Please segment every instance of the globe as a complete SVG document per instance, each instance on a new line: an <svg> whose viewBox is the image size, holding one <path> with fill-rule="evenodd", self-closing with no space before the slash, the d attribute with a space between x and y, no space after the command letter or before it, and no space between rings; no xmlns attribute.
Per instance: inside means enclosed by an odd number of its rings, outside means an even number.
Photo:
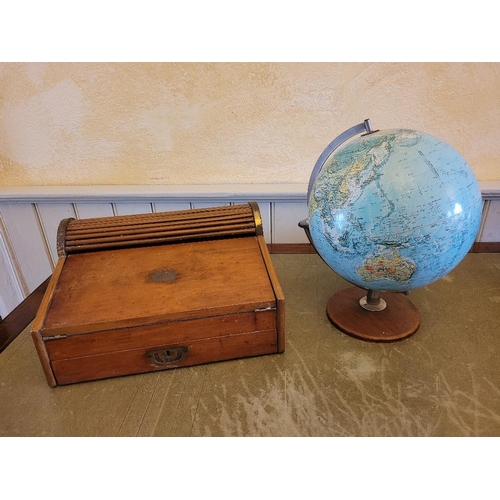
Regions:
<svg viewBox="0 0 500 500"><path fill-rule="evenodd" d="M333 151L324 162L312 185L308 201L310 238L320 256L335 272L354 285L365 289L392 292L402 292L427 285L441 278L457 266L471 248L480 225L482 208L481 194L475 176L464 158L450 145L427 133L405 128L373 132L356 138Z"/></svg>

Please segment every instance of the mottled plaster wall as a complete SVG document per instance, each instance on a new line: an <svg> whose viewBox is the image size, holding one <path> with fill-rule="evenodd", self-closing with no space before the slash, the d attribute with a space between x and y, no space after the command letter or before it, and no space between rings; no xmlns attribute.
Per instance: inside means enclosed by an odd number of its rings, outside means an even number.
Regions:
<svg viewBox="0 0 500 500"><path fill-rule="evenodd" d="M272 183L307 183L312 168L321 152L334 137L347 128L369 117L376 128L405 127L419 129L438 136L458 149L470 164L480 180L500 180L500 63L164 63L0 63L0 185L195 184Z"/></svg>

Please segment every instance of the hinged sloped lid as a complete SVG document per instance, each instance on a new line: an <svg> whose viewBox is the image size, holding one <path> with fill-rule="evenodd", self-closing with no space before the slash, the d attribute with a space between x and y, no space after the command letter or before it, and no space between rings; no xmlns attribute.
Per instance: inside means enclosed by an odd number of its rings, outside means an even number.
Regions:
<svg viewBox="0 0 500 500"><path fill-rule="evenodd" d="M66 257L63 268L55 286L53 297L41 328L41 333L44 337L63 334L67 335L150 324L168 321L175 321L276 307L276 299L256 236L221 240L211 240L195 242L74 254Z"/></svg>

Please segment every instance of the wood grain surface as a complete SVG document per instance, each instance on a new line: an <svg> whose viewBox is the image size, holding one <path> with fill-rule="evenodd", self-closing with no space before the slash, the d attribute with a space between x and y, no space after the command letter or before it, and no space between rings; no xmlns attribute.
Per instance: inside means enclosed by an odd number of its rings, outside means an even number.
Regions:
<svg viewBox="0 0 500 500"><path fill-rule="evenodd" d="M52 362L53 371L58 384L63 385L81 381L85 381L145 372L164 370L218 361L275 353L277 352L277 343L276 330L268 330L260 332L255 332L217 337L199 341L172 343L164 345L165 349L181 346L186 349L186 354L180 361L169 364L153 364L147 354L150 349L143 347L138 349L128 350L56 361Z"/></svg>
<svg viewBox="0 0 500 500"><path fill-rule="evenodd" d="M108 217L93 219L62 221L63 229L61 233L61 247L66 254L108 249L126 248L184 241L191 241L210 238L223 238L246 235L255 235L257 229L262 230L261 221L257 224L254 215L254 210L250 204L246 204L156 213L137 214L128 216Z"/></svg>
<svg viewBox="0 0 500 500"><path fill-rule="evenodd" d="M367 291L357 287L351 287L340 291L330 297L327 304L327 315L331 322L339 329L348 334L361 339L382 342L398 340L408 337L417 331L420 325L420 315L418 310L405 295L398 293L381 293L381 298L386 301L387 307L381 311L368 311L360 306L359 299L367 295Z"/></svg>
<svg viewBox="0 0 500 500"><path fill-rule="evenodd" d="M174 344L201 340L213 337L267 330L276 329L276 313L273 309L268 311L233 314L190 320L180 321L98 332L70 336L65 338L57 338L53 340L46 340L46 348L51 360L58 360L113 352L151 346L156 346L168 343Z"/></svg>
<svg viewBox="0 0 500 500"><path fill-rule="evenodd" d="M52 305L46 316L43 329L43 337L61 334L67 335L191 318L275 308L276 301L256 236L221 240L212 240L198 242L68 255L53 295Z"/></svg>

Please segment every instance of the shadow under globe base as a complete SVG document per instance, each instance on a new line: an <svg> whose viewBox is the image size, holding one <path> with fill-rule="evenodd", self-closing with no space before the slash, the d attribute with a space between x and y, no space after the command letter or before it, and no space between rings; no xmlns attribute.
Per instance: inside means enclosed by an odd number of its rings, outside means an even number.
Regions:
<svg viewBox="0 0 500 500"><path fill-rule="evenodd" d="M367 310L360 302L366 302L367 291L358 287L351 287L340 291L330 297L327 303L326 311L329 319L338 329L349 335L360 339L378 342L388 342L405 339L417 331L420 325L420 313L415 306L404 294L385 292L380 293L381 299L387 306L380 310Z"/></svg>

